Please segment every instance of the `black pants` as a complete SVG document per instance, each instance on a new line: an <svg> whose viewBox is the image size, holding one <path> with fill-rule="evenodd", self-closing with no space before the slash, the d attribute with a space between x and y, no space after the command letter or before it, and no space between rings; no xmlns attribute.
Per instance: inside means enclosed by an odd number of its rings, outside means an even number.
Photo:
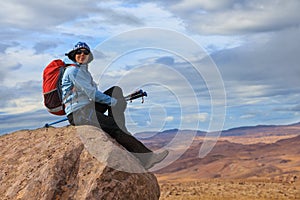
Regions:
<svg viewBox="0 0 300 200"><path fill-rule="evenodd" d="M113 138L121 145L127 150L132 153L138 153L134 154L144 165L147 160L148 155L139 155L139 153L151 153L153 152L128 132L125 126L125 118L124 113L127 104L124 98L122 89L116 86L111 88L104 92L104 93L117 99L118 101L117 105L111 107L107 105L94 102L72 113L67 116L69 121L71 125L91 125L99 127L107 133ZM103 114L108 110L108 115Z"/></svg>

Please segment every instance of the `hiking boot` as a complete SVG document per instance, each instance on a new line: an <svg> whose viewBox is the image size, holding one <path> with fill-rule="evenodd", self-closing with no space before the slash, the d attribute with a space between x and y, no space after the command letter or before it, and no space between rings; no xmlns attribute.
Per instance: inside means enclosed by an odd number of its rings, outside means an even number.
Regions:
<svg viewBox="0 0 300 200"><path fill-rule="evenodd" d="M147 170L151 168L156 164L159 163L164 160L167 156L169 152L168 150L163 150L165 151L155 154L154 152L152 155L149 159L147 163L144 164L144 168Z"/></svg>

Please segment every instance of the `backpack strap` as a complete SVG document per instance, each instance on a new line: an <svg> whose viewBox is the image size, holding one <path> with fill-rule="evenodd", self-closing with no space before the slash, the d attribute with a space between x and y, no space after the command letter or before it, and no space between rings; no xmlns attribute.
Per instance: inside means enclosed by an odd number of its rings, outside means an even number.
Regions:
<svg viewBox="0 0 300 200"><path fill-rule="evenodd" d="M65 68L64 66L62 70L61 68L62 72L62 73L61 80L63 75L63 74L66 69L67 68L71 66L76 67L76 64L65 64ZM62 99L62 103L70 96L73 90L72 88L72 90L68 92L64 98ZM61 98L62 96L62 87L60 83Z"/></svg>

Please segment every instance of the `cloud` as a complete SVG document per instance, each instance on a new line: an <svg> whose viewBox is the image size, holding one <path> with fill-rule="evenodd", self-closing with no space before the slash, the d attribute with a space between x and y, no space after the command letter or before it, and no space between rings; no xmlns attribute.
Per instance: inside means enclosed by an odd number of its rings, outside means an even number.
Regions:
<svg viewBox="0 0 300 200"><path fill-rule="evenodd" d="M282 89L288 92L294 88L299 90L299 76L300 70L298 63L300 62L298 54L300 51L300 47L295 41L300 41L300 29L289 29L272 35L267 42L259 40L255 43L249 43L240 47L235 48L218 52L212 55L213 60L216 62L226 82L237 82L240 86L247 85L265 85L268 89L268 93L264 94L269 95L273 93L275 96L277 91L283 93Z"/></svg>
<svg viewBox="0 0 300 200"><path fill-rule="evenodd" d="M95 5L94 1L77 2L75 5L73 1L67 0L60 1L56 0L47 3L36 0L29 0L25 3L21 3L17 0L12 0L10 1L2 1L0 5L2 9L0 16L0 22L1 26L8 26L13 27L18 29L29 30L45 30L51 28L53 28L59 24L76 19L76 18L86 16L90 9ZM85 12L77 12L82 9Z"/></svg>
<svg viewBox="0 0 300 200"><path fill-rule="evenodd" d="M197 9L198 11L200 15L201 12L210 11L215 11L226 10L232 8L235 3L240 1L232 0L226 0L212 1L208 0L194 1L183 0L181 1L177 1L179 2L172 5L174 6L171 6L174 10L187 12L190 11L195 12L195 8L199 8ZM200 7L200 10L198 10L199 9Z"/></svg>
<svg viewBox="0 0 300 200"><path fill-rule="evenodd" d="M275 2L267 0L254 0L250 1L238 0L231 0L209 1L210 0L194 1L184 0L173 3L169 1L165 1L165 8L169 9L183 19L185 24L187 25L187 29L192 30L200 34L217 34L221 35L232 34L244 34L276 31L299 26L300 20L300 15L297 11L300 5L300 2L296 0L287 1L277 1Z"/></svg>
<svg viewBox="0 0 300 200"><path fill-rule="evenodd" d="M167 116L165 119L165 121L173 121L174 120L174 116Z"/></svg>
<svg viewBox="0 0 300 200"><path fill-rule="evenodd" d="M171 12L151 2L133 5L129 5L128 2L116 1L101 1L97 2L92 0L93 4L86 3L85 7L76 4L76 7L67 8L69 11L64 15L72 15L68 18L66 20L56 21L55 31L68 34L73 34L78 37L87 37L95 35L98 37L109 37L120 32L139 27L161 27L179 30L183 30L182 22L179 18L174 16ZM73 13L80 13L76 15L72 17ZM74 12L69 12L73 8ZM92 38L89 39L94 42Z"/></svg>
<svg viewBox="0 0 300 200"><path fill-rule="evenodd" d="M62 119L62 117L58 117L53 115L49 115L49 113L44 109L40 109L42 110L38 110L21 113L13 114L6 114L0 113L0 118L1 124L0 131L0 135L5 134L3 133L8 133L19 130L30 129L40 128L44 126L47 123L49 123ZM68 122L64 122L62 123L54 125L58 127L60 126L64 126L68 124Z"/></svg>
<svg viewBox="0 0 300 200"><path fill-rule="evenodd" d="M165 56L167 57L161 57L156 60L156 63L160 64L164 64L170 66L172 66L174 63L174 58L169 56Z"/></svg>
<svg viewBox="0 0 300 200"><path fill-rule="evenodd" d="M15 89L14 88L10 88L5 86L2 86L0 89L0 106L1 104L0 108L1 110L8 107L15 107L16 105L10 101L16 98L16 94L13 92L11 92ZM2 110L1 112L3 112Z"/></svg>
<svg viewBox="0 0 300 200"><path fill-rule="evenodd" d="M291 108L291 110L296 112L300 112L300 104L296 105Z"/></svg>
<svg viewBox="0 0 300 200"><path fill-rule="evenodd" d="M212 57L219 69L224 80L227 97L227 119L232 118L229 123L233 126L238 126L241 124L281 124L295 122L299 121L299 115L295 115L299 104L300 82L299 76L300 72L299 64L300 60L299 56L300 48L296 41L300 41L300 28L291 28L269 34L257 34L247 37L249 41L235 48L225 49L212 53Z"/></svg>
<svg viewBox="0 0 300 200"><path fill-rule="evenodd" d="M57 44L52 41L46 40L48 41L42 41L35 43L33 48L34 48L37 53L42 54L40 53L45 53L46 50L52 49L58 46L58 44Z"/></svg>
<svg viewBox="0 0 300 200"><path fill-rule="evenodd" d="M102 1L104 2L97 4L98 8L95 11L90 19L91 21L95 21L109 25L113 25L113 26L122 24L134 26L139 26L144 25L144 24L143 20L142 20L134 14L132 10L136 12L138 12L137 8L132 9L129 7L123 7L119 2L115 1L108 2L106 1Z"/></svg>
<svg viewBox="0 0 300 200"><path fill-rule="evenodd" d="M288 104L284 106L280 107L276 107L272 110L275 112L279 111L282 112L293 112L297 113L300 112L300 104L296 103L294 104L290 104L290 105Z"/></svg>
<svg viewBox="0 0 300 200"><path fill-rule="evenodd" d="M8 48L13 47L18 45L20 45L16 42L11 41L11 38L7 39L9 38L5 38L5 40L3 37L1 37L2 35L1 33L6 32L3 30L3 32L0 33L0 35L0 37L3 38L3 41L0 43L0 53L5 53L5 52Z"/></svg>
<svg viewBox="0 0 300 200"><path fill-rule="evenodd" d="M254 118L257 116L254 114L248 114L240 116L240 119L249 119Z"/></svg>
<svg viewBox="0 0 300 200"><path fill-rule="evenodd" d="M13 86L19 82L24 82L34 80L41 80L42 76L42 72L44 68L53 58L50 54L35 54L34 49L17 46L16 47L12 47L6 50L5 54L1 54L0 64L5 71L5 75L3 79L3 84L9 86Z"/></svg>
<svg viewBox="0 0 300 200"><path fill-rule="evenodd" d="M43 107L42 103L42 99L41 82L39 81L28 81L26 82L18 82L16 85L12 86L5 86L1 87L0 92L0 108L1 112L8 113L22 113L40 109Z"/></svg>
<svg viewBox="0 0 300 200"><path fill-rule="evenodd" d="M187 124L194 123L204 122L208 120L209 114L207 113L194 113L196 114L191 114L184 116L182 116L182 121Z"/></svg>

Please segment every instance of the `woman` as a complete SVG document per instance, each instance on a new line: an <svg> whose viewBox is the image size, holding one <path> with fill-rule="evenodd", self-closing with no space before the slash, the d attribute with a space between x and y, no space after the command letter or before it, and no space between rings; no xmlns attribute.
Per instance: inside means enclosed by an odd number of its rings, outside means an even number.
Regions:
<svg viewBox="0 0 300 200"><path fill-rule="evenodd" d="M116 86L109 89L103 93L97 89L97 86L88 70L88 65L93 59L93 55L88 45L83 42L78 42L70 52L66 54L67 58L63 61L68 65L70 65L65 71L62 80L62 96L65 106L65 111L71 125L92 125L100 127L126 149L139 159L142 165L147 169L153 167L156 163L160 162L168 155L168 151L164 151L158 154L155 154L128 132L125 126L125 118L124 114L127 104L124 98L123 93L121 88ZM103 114L108 110L108 115Z"/></svg>

